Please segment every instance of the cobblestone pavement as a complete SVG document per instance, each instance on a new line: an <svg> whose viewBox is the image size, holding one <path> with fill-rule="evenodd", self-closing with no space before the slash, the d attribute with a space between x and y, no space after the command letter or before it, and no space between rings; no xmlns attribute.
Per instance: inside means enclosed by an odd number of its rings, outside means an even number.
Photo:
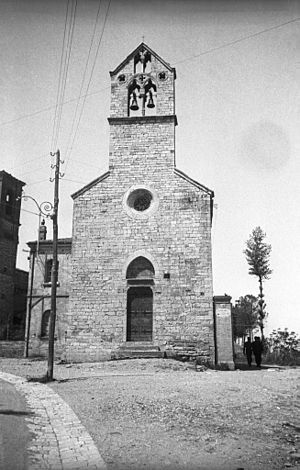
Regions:
<svg viewBox="0 0 300 470"><path fill-rule="evenodd" d="M50 387L36 382L28 382L23 378L4 372L0 372L0 378L12 384L16 387L17 391L24 395L29 409L34 413L26 418L27 425L32 435L29 445L28 452L28 470L42 470L46 469L61 470L91 469L106 470L106 465L92 439L76 415L60 396L53 391Z"/></svg>

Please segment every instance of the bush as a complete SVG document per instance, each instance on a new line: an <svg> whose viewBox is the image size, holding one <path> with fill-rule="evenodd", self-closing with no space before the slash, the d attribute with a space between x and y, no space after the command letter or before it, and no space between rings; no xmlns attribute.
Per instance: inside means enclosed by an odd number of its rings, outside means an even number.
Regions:
<svg viewBox="0 0 300 470"><path fill-rule="evenodd" d="M273 331L270 335L265 341L265 346L266 356L265 361L282 365L300 365L300 352L299 348L300 344L299 338L295 332L289 332L287 328L283 330L279 329Z"/></svg>

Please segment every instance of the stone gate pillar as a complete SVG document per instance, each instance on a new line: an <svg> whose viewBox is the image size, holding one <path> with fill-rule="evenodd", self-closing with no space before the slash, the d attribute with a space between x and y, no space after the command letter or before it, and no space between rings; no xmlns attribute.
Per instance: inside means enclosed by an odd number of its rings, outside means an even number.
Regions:
<svg viewBox="0 0 300 470"><path fill-rule="evenodd" d="M234 370L234 363L233 356L234 358L233 341L232 324L231 301L231 297L226 295L222 296L213 296L214 306L214 313L215 337L216 365L227 365L230 370Z"/></svg>

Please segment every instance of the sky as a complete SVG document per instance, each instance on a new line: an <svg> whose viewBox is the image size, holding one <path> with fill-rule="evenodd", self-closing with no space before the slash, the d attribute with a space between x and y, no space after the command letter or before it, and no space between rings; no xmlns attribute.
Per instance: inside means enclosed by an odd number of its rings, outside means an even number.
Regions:
<svg viewBox="0 0 300 470"><path fill-rule="evenodd" d="M72 233L72 194L108 169L110 82L109 71L113 70L143 41L176 70L176 111L178 122L176 129L176 166L189 175L215 192L214 218L212 228L214 295L230 294L233 303L241 296L258 293L257 278L248 274L248 266L244 255L245 243L254 228L260 226L266 234L266 242L272 245L270 264L273 274L264 284L265 298L269 315L266 332L285 327L300 334L298 290L300 283L300 225L299 90L300 0L217 0L204 1L180 0L149 1L121 0L77 0L69 63L61 111L56 107L67 6L69 4L67 28L70 24L73 1L55 0L0 0L0 52L2 68L0 79L0 110L1 156L0 167L26 183L24 191L40 203L53 200L54 184L48 179L53 176L51 152L59 148L64 162L60 170L66 174L60 181L59 224L59 237L70 237ZM27 241L36 239L38 226L37 208L31 199L22 199L17 267L28 270ZM51 221L47 220L48 236L51 237Z"/></svg>

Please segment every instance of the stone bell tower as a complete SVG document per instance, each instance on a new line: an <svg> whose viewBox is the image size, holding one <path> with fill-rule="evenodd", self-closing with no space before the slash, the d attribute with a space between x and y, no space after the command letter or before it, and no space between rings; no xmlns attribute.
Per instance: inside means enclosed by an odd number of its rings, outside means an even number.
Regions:
<svg viewBox="0 0 300 470"><path fill-rule="evenodd" d="M13 316L14 297L15 275L19 228L22 187L26 184L4 171L0 171L0 339L6 339L9 333L8 329Z"/></svg>
<svg viewBox="0 0 300 470"><path fill-rule="evenodd" d="M173 170L175 163L175 135L174 128L177 123L175 112L175 85L176 73L174 69L147 46L142 42L114 71L110 72L111 78L111 105L109 121L110 125L110 155L109 166L110 170L118 169L123 170L129 162L132 172L140 171L145 172Z"/></svg>

